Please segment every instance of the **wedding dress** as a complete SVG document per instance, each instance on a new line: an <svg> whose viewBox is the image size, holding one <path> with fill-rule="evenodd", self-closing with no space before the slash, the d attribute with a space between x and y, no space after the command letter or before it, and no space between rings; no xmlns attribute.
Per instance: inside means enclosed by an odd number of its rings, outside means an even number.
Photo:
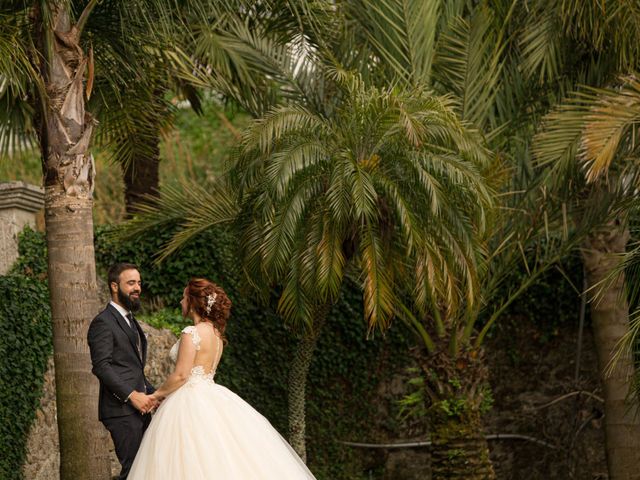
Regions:
<svg viewBox="0 0 640 480"><path fill-rule="evenodd" d="M225 387L215 383L214 374L222 353L223 341L214 334L216 344L214 362L209 373L200 365L193 367L186 383L165 398L155 414L145 434L127 480L302 480L315 478L291 447L264 417L238 396ZM195 327L190 325L182 331L190 335L196 350L200 349L201 340ZM179 344L179 339L170 352L171 360L176 361Z"/></svg>

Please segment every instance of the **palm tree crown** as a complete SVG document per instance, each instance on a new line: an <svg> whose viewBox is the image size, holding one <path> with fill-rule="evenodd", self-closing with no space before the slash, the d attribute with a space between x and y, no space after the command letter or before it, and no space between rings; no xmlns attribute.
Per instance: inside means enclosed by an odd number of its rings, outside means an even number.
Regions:
<svg viewBox="0 0 640 480"><path fill-rule="evenodd" d="M401 292L411 292L420 311L426 312L434 298L445 299L447 307L454 310L462 298L471 303L475 297L477 256L492 195L481 174L490 157L477 136L456 118L451 99L418 90L404 92L365 86L360 77L334 69L330 74L336 85L336 107L329 116L300 104L275 108L245 133L241 154L235 169L235 180L240 193L242 245L253 278L267 279L269 283L282 282L284 288L278 306L287 319L309 323L314 304L335 302L344 277L346 266L352 258L363 289L366 318L370 326L385 327L397 309Z"/></svg>

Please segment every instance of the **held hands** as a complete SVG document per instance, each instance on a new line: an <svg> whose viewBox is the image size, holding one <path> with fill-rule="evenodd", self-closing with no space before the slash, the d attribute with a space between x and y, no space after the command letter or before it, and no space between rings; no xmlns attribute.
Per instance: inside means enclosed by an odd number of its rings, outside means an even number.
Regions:
<svg viewBox="0 0 640 480"><path fill-rule="evenodd" d="M157 391L150 395L151 399L152 398L157 402L156 404L156 408L161 404L165 397L166 396L162 395Z"/></svg>
<svg viewBox="0 0 640 480"><path fill-rule="evenodd" d="M159 401L152 395L147 395L141 392L134 391L129 398L130 403L138 410L143 414L149 413L155 409L159 405Z"/></svg>

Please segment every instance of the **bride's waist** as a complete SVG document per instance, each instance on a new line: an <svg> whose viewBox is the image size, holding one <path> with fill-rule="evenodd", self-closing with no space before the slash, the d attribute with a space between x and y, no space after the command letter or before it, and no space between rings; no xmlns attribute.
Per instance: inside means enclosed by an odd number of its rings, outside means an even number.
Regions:
<svg viewBox="0 0 640 480"><path fill-rule="evenodd" d="M211 374L193 373L193 371L186 381L186 385L193 384L204 383L211 384L215 384L214 376L215 375Z"/></svg>

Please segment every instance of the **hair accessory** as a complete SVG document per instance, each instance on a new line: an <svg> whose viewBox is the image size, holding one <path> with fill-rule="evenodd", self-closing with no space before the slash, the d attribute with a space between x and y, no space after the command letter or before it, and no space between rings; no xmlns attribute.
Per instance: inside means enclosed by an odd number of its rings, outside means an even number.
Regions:
<svg viewBox="0 0 640 480"><path fill-rule="evenodd" d="M217 293L215 291L214 293L207 295L207 305L205 311L207 315L209 314L213 305L214 304L217 297Z"/></svg>

